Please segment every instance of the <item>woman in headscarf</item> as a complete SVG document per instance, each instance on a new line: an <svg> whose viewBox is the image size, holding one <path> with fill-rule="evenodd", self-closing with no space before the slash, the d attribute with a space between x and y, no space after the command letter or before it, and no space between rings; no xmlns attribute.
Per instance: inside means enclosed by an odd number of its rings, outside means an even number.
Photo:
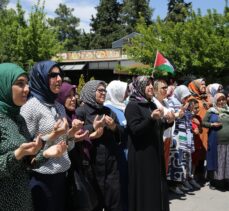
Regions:
<svg viewBox="0 0 229 211"><path fill-rule="evenodd" d="M133 83L133 92L130 96L128 104L125 111L125 116L127 121L128 139L128 160L129 182L129 205L128 209L131 211L140 211L138 210L150 211L154 210L161 211L169 210L168 193L166 179L163 146L163 131L172 124L169 120L161 119L163 116L163 111L156 106L152 101L153 93L154 95L153 86L153 79L146 76L138 76Z"/></svg>
<svg viewBox="0 0 229 211"><path fill-rule="evenodd" d="M31 165L31 161L30 156L35 156L42 146L38 136L33 142L30 142L31 138L27 129L26 124L23 118L20 114L20 108L27 100L27 96L29 92L28 81L27 75L23 69L16 64L8 63L4 63L0 65L0 137L0 185L1 189L0 194L0 205L1 209L6 211L11 210L25 211L26 210L33 210L32 203L31 193L28 187L29 180L28 169Z"/></svg>
<svg viewBox="0 0 229 211"><path fill-rule="evenodd" d="M126 123L126 119L124 115L124 110L125 112L126 105L124 102L127 96L127 83L122 81L116 80L112 80L108 85L106 89L107 91L106 100L104 104L104 105L112 110L116 115L118 119L119 123L122 127L121 136L120 151L121 149L121 160L119 160L120 179L121 183L121 195L123 211L127 211L128 209L128 183L127 152L128 154L127 145L127 138Z"/></svg>
<svg viewBox="0 0 229 211"><path fill-rule="evenodd" d="M186 191L193 189L189 182L192 178L191 177L191 154L194 150L194 144L192 134L192 127L191 123L192 117L191 113L188 109L188 105L187 101L191 94L188 88L184 85L179 85L181 86L176 87L174 91L174 98L172 99L173 103L169 103L176 105L175 110L176 112L180 109L184 111L184 115L177 118L176 119L174 127L172 142L170 150L170 154L169 171L167 178L170 182L169 181L170 186L170 190L177 194L182 194Z"/></svg>
<svg viewBox="0 0 229 211"><path fill-rule="evenodd" d="M170 106L169 105L167 101L167 92L168 86L167 82L163 79L158 79L154 81L154 95L155 97L153 99L154 103L156 104L158 108L162 108L163 111L164 109L164 116L169 115L171 115L171 118L175 119L175 114L173 109L168 107ZM165 163L166 171L166 175L168 171L168 164L169 160L170 148L172 136L172 127L170 127L165 130L163 134L164 148Z"/></svg>
<svg viewBox="0 0 229 211"><path fill-rule="evenodd" d="M75 135L76 142L74 148L69 152L69 156L71 161L71 167L68 171L67 182L68 180L67 191L67 199L66 210L69 211L73 210L74 211L82 210L86 211L90 211L94 209L97 203L97 198L94 192L91 188L92 174L90 162L90 157L89 153L91 148L91 144L90 137L92 140L92 134L89 138L89 131L81 129ZM73 120L77 119L76 114L77 101L76 96L76 91L75 86L68 83L64 82L61 87L60 91L58 95L57 101L62 104L65 108L68 123L70 128L71 128ZM87 189L88 185L90 185L90 189ZM98 131L93 132L98 134ZM85 180L87 183L85 186Z"/></svg>
<svg viewBox="0 0 229 211"><path fill-rule="evenodd" d="M36 136L38 134L43 134L42 138L44 141L44 149L47 149L57 144L60 147L58 157L55 156L48 159L40 153L40 157L43 157L43 165L33 170L31 174L31 179L30 186L32 193L35 210L48 210L63 211L65 206L66 171L70 168L70 160L66 150L67 148L66 141L68 141L68 150L71 150L74 146L74 139L73 139L75 132L83 125L76 122L72 121L72 129L68 130L68 124L66 119L66 115L64 107L56 101L62 82L62 72L57 63L50 61L42 61L34 65L30 73L29 82L31 93L30 99L27 102L21 109L21 114L25 119L30 133L32 137Z"/></svg>
<svg viewBox="0 0 229 211"><path fill-rule="evenodd" d="M189 83L188 87L192 95L189 99L193 98L197 100L199 105L199 111L197 115L200 116L200 117L202 121L210 105L209 104L208 97L206 93L206 86L205 79L201 78L199 79L194 80L190 83ZM205 180L204 173L205 175L204 162L206 155L208 140L208 130L207 128L203 128L202 133L200 133L200 139L202 143L202 147L203 155L205 154L205 156L199 160L199 164L196 168L195 175L197 179L200 182L204 182Z"/></svg>
<svg viewBox="0 0 229 211"><path fill-rule="evenodd" d="M105 101L106 92L106 84L104 81L96 80L91 80L85 84L81 91L80 97L83 104L82 106L77 108L76 115L80 120L84 121L84 129L87 130L91 133L96 130L100 128L103 130L103 133L92 141L91 158L92 166L94 173L95 177L95 181L94 185L99 201L98 207L94 210L99 211L103 210L108 211L114 210L115 211L121 211L120 194L120 186L118 166L119 149L118 144L120 140L120 132L119 134L120 127L116 115L107 107L103 105Z"/></svg>
<svg viewBox="0 0 229 211"><path fill-rule="evenodd" d="M222 92L223 92L223 86L221 84L217 83L212 83L214 84L209 84L206 89L206 92L208 96L208 101L211 106L213 105L214 97L217 93Z"/></svg>
<svg viewBox="0 0 229 211"><path fill-rule="evenodd" d="M229 188L229 132L228 134L229 126L229 108L226 103L226 96L222 93L217 93L214 98L214 107L210 108L207 112L203 120L203 126L209 128L208 150L207 153L207 166L208 174L210 181L210 185L217 188Z"/></svg>

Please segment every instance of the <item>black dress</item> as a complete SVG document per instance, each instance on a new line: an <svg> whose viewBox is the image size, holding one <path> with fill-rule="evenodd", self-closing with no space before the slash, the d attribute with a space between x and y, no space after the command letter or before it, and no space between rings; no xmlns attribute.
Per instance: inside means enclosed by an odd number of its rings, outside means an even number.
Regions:
<svg viewBox="0 0 229 211"><path fill-rule="evenodd" d="M165 211L169 210L168 193L166 181L163 148L163 130L172 125L166 123L162 120L153 120L150 115L153 110L156 109L156 105L152 102L141 102L133 99L128 104L125 111L125 116L127 121L128 137L128 158L129 180L129 211Z"/></svg>
<svg viewBox="0 0 229 211"><path fill-rule="evenodd" d="M117 119L116 115L108 108L103 106L103 107L99 109L85 103L83 106L76 108L76 114L77 118L85 122L84 129L93 132L93 121L97 114L101 117L105 114L109 116L115 120L117 127L115 132L111 131L109 128L105 127L103 135L100 138L92 140L93 145L91 151L91 161L92 167L95 177L94 187L97 193L99 200L99 205L96 211L99 211L105 208L105 211L121 211L120 187L120 183L118 165L118 160L120 156L120 150L118 144L120 137L120 126Z"/></svg>

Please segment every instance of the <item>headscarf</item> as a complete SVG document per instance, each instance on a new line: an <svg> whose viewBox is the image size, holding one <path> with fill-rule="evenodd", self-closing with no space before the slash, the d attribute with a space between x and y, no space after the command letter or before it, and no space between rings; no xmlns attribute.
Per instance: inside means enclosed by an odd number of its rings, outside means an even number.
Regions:
<svg viewBox="0 0 229 211"><path fill-rule="evenodd" d="M191 95L191 93L188 88L184 85L179 85L181 86L177 86L174 91L174 95L181 103L182 101L185 97L187 97Z"/></svg>
<svg viewBox="0 0 229 211"><path fill-rule="evenodd" d="M223 85L216 83L212 83L214 84L210 84L207 86L207 90L212 97L214 97L218 91L220 86L221 86Z"/></svg>
<svg viewBox="0 0 229 211"><path fill-rule="evenodd" d="M151 81L152 79L152 78L148 76L139 76L134 80L133 85L133 92L130 97L130 101L136 100L142 102L147 102L151 101L151 99L147 99L146 97L145 90L148 83L150 79Z"/></svg>
<svg viewBox="0 0 229 211"><path fill-rule="evenodd" d="M104 81L98 80L91 80L86 83L82 89L80 95L80 100L84 103L88 104L95 108L99 108L98 109L103 107L103 105L97 103L96 98L96 92L97 88L101 85L105 87L103 88L106 88L106 83Z"/></svg>
<svg viewBox="0 0 229 211"><path fill-rule="evenodd" d="M49 77L48 75L51 70L53 67L57 67L61 70L56 62L50 61L43 61L36 63L32 68L30 72L29 83L31 92L31 96L33 96L40 100L42 102L48 104L54 104L55 99L57 98L58 94L54 94L50 89L49 82Z"/></svg>
<svg viewBox="0 0 229 211"><path fill-rule="evenodd" d="M74 85L72 85L66 82L63 82L60 91L58 94L57 101L65 107L66 115L67 116L67 120L70 126L71 126L72 122L72 120L74 120L76 118L75 111L69 111L65 106L65 103L67 98L70 94L71 90L73 90L75 95L75 90L76 86Z"/></svg>
<svg viewBox="0 0 229 211"><path fill-rule="evenodd" d="M110 82L107 87L106 89L107 91L106 100L105 104L109 104L123 111L124 111L126 106L124 102L124 99L127 88L127 83L121 81L115 80L111 82Z"/></svg>
<svg viewBox="0 0 229 211"><path fill-rule="evenodd" d="M10 116L18 115L20 111L20 106L16 106L13 101L12 96L12 86L17 79L19 77L22 75L26 74L26 73L22 68L15 64L9 63L4 63L0 64L0 112L6 114Z"/></svg>
<svg viewBox="0 0 229 211"><path fill-rule="evenodd" d="M226 101L226 96L222 93L218 93L214 96L213 101L213 107L210 108L209 111L217 114L223 113L227 113L225 114L229 115L229 108L226 103L225 106L221 108L217 107L217 102L219 98L224 97ZM227 117L229 117L228 115Z"/></svg>
<svg viewBox="0 0 229 211"><path fill-rule="evenodd" d="M189 83L188 87L192 95L195 97L202 99L207 97L206 93L201 93L200 88L202 80L203 81L205 81L205 79L201 78L199 79L193 80L193 81Z"/></svg>
<svg viewBox="0 0 229 211"><path fill-rule="evenodd" d="M214 84L210 84L208 85L206 91L207 89L207 92L210 96L211 103L213 103L214 99L214 97L218 92L220 86L221 86L223 85L216 83L212 83Z"/></svg>

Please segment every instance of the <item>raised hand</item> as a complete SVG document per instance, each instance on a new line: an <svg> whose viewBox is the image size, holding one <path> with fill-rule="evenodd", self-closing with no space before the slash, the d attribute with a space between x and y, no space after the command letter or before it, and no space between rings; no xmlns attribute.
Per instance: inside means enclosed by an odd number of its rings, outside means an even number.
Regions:
<svg viewBox="0 0 229 211"><path fill-rule="evenodd" d="M105 128L101 127L99 128L95 131L89 135L89 137L91 140L99 138L103 135L104 129Z"/></svg>
<svg viewBox="0 0 229 211"><path fill-rule="evenodd" d="M68 130L68 136L70 137L74 137L76 132L80 131L82 129L84 122L80 120L76 119L75 118L72 122L72 128Z"/></svg>
<svg viewBox="0 0 229 211"><path fill-rule="evenodd" d="M89 138L89 132L90 131L86 130L85 131L81 129L77 131L74 135L74 136L76 140L76 142L82 141Z"/></svg>
<svg viewBox="0 0 229 211"><path fill-rule="evenodd" d="M96 130L100 127L104 127L106 123L105 120L105 115L102 116L102 118L99 118L99 116L97 114L93 122L93 126L94 130Z"/></svg>
<svg viewBox="0 0 229 211"><path fill-rule="evenodd" d="M108 128L110 128L113 132L116 128L116 124L114 120L110 117L107 115L105 115L105 122Z"/></svg>
<svg viewBox="0 0 229 211"><path fill-rule="evenodd" d="M175 115L174 112L168 112L165 116L166 119L168 123L172 123L175 119Z"/></svg>
<svg viewBox="0 0 229 211"><path fill-rule="evenodd" d="M62 141L57 144L51 146L43 152L43 156L46 158L57 158L63 156L64 153L67 149L67 145L65 141Z"/></svg>
<svg viewBox="0 0 229 211"><path fill-rule="evenodd" d="M159 118L163 117L163 115L161 109L157 109L153 110L153 112L151 114L151 118L156 119L161 119Z"/></svg>
<svg viewBox="0 0 229 211"><path fill-rule="evenodd" d="M21 144L19 148L14 151L15 157L17 160L21 160L24 156L31 155L36 155L38 153L42 146L42 142L40 138L40 135L38 135L35 139L34 141L26 143Z"/></svg>
<svg viewBox="0 0 229 211"><path fill-rule="evenodd" d="M66 134L68 130L68 123L66 118L62 118L58 120L54 126L53 131L54 134L59 137L60 136Z"/></svg>

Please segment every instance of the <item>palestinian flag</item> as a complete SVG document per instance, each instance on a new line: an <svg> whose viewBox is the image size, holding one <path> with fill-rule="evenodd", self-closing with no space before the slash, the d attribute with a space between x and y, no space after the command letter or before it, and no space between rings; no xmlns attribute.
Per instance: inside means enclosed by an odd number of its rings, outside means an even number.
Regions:
<svg viewBox="0 0 229 211"><path fill-rule="evenodd" d="M170 63L161 53L157 51L156 57L154 65L154 70L164 71L174 74L174 72L175 72L173 67Z"/></svg>

